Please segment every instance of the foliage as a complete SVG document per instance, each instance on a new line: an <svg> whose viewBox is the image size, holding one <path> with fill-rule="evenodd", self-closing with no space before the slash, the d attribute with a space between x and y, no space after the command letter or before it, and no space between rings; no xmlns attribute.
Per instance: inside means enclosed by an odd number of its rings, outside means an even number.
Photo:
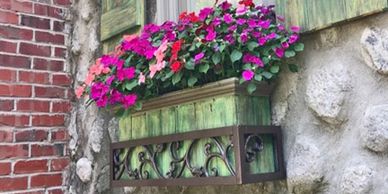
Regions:
<svg viewBox="0 0 388 194"><path fill-rule="evenodd" d="M180 14L178 23L168 21L161 25L149 24L145 26L141 34L124 36L122 41L113 53L101 57L91 66L85 82L76 91L76 97L89 96L91 102L95 102L98 107L120 106L124 109L134 108L141 108L140 101L172 91L207 83L231 77L240 77L241 83L250 82L247 88L249 92L255 92L255 83L263 81L270 81L276 78L285 64L285 58L294 57L296 53L304 49L303 44L298 42L299 38L299 27L293 26L288 31L284 25L284 19L276 16L273 10L274 6L255 6L251 0L242 0L236 8L226 1L218 5L202 9L198 14L185 12ZM297 71L297 67L293 64L287 66L293 71Z"/></svg>

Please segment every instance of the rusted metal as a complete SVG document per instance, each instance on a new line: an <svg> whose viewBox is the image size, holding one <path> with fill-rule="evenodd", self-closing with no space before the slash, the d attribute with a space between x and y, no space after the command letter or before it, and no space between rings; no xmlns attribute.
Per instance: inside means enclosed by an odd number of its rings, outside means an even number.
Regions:
<svg viewBox="0 0 388 194"><path fill-rule="evenodd" d="M241 184L259 182L285 178L285 173L283 157L281 128L273 126L230 126L221 128L207 129L184 133L119 142L111 144L110 152L111 170L111 183L113 187L130 186L160 186L183 185L208 185ZM275 158L275 172L254 174L249 171L248 165L255 160L255 156L260 153L264 146L263 141L260 136L270 134L273 138L273 142ZM190 155L196 142L204 138L208 138L209 142L204 146L205 162L204 166L192 166ZM168 173L164 174L160 171L157 160L159 154L164 151L169 151L172 159ZM225 164L229 172L230 176L218 176L218 168L209 168L209 162L216 157ZM176 151L184 140L192 140L183 157L177 157ZM143 169L146 164L152 167L153 172L157 177L150 178L150 172ZM135 168L130 165L132 157L137 157L139 167ZM223 144L218 137L229 136L230 142ZM136 156L130 151L140 146L144 151L139 152ZM192 177L184 178L183 173L184 168L190 171ZM230 152L234 152L235 162L231 162L227 156ZM120 180L124 173L131 180ZM120 159L122 152L126 154L124 158ZM181 169L177 168L176 164L181 164ZM211 151L211 148L217 150L217 152Z"/></svg>

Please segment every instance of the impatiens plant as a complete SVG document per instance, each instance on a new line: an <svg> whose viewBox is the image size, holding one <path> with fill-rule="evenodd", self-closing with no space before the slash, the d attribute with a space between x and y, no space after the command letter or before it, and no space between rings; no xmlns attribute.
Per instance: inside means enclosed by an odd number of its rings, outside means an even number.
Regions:
<svg viewBox="0 0 388 194"><path fill-rule="evenodd" d="M251 93L256 90L256 83L275 79L286 62L285 58L293 57L304 48L303 44L298 42L299 27L293 26L288 31L284 25L284 19L276 16L273 10L274 6L257 6L250 0L242 0L236 8L226 1L213 7L204 8L198 14L185 12L180 14L178 23L168 21L161 25L147 24L139 35L132 35L124 36L121 44L116 47L115 52L101 57L91 67L84 83L75 91L78 98L85 95L89 97L89 102L95 102L98 107L107 107L118 106L125 110L133 107L137 109L141 108L140 101L169 92L232 77L240 77L240 83L248 82L247 90ZM294 65L288 65L293 72L298 68Z"/></svg>

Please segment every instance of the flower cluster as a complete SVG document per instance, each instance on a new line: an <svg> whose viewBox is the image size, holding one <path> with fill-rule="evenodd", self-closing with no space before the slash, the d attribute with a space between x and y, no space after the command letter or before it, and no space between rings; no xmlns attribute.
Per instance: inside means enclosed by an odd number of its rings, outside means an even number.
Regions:
<svg viewBox="0 0 388 194"><path fill-rule="evenodd" d="M256 82L269 81L275 78L287 61L283 59L292 57L304 48L303 44L298 42L300 27L292 26L288 31L284 24L284 18L276 16L273 10L274 6L257 6L250 0L241 0L236 8L226 1L214 6L202 9L198 14L185 12L180 14L178 23L168 21L161 25L147 24L139 35L126 35L113 52L98 59L95 64L91 66L85 81L76 91L77 97L88 96L91 102L95 102L98 107L119 106L126 110L132 107L140 108L140 101L172 91L203 84L231 77L240 77L240 83L249 82L247 89L252 93L256 88ZM297 70L296 66L289 64L290 70Z"/></svg>

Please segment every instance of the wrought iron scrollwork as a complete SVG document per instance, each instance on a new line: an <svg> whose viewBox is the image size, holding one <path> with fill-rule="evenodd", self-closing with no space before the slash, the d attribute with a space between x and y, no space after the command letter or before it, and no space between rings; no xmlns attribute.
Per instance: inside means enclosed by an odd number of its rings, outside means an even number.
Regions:
<svg viewBox="0 0 388 194"><path fill-rule="evenodd" d="M253 162L256 158L257 154L263 150L264 148L263 140L262 139L259 135L251 134L246 137L245 144L244 149L245 147L246 161L247 163Z"/></svg>
<svg viewBox="0 0 388 194"><path fill-rule="evenodd" d="M233 145L230 139L228 143L223 144L219 137L210 137L204 147L198 148L199 139L194 139L185 143L190 142L185 151L183 146L185 142L179 141L155 145L145 145L137 147L132 147L127 150L121 149L114 150L113 168L114 180L119 180L126 173L131 179L140 180L146 180L151 179L149 169L152 169L152 174L157 175L153 178L162 179L174 179L182 177L186 168L190 172L190 176L195 177L202 177L219 176L219 169L210 165L213 160L218 159L222 161L229 173L234 176L236 175L234 165L228 156L232 154L233 150ZM163 153L169 152L170 159L168 171L163 175L161 167L158 163ZM203 149L205 160L204 164L200 165L194 165L193 161L193 153L196 149ZM139 147L143 150L137 153L137 167L132 166L132 162L134 155L134 150ZM181 156L179 155L179 151L185 153ZM125 157L119 157L125 154ZM147 171L146 166L150 166L149 167Z"/></svg>

